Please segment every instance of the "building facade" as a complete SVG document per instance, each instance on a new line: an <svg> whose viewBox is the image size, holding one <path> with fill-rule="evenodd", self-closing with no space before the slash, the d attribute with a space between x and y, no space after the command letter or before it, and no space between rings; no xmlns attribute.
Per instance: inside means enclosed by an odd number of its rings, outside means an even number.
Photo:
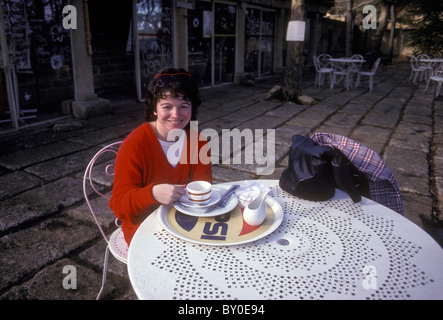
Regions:
<svg viewBox="0 0 443 320"><path fill-rule="evenodd" d="M107 110L106 99L111 99L117 94L136 97L137 101L143 101L147 84L160 69L166 66L176 66L185 68L190 72L201 88L241 81L243 75L248 74L258 78L284 71L286 46L286 30L290 17L291 0L257 0L241 1L219 0L130 0L0 0L1 73L0 120L16 128L45 112L59 112L64 105L63 112L80 118L94 115ZM323 17L334 1L306 0L306 16L305 61L309 64L313 55L331 48L333 34L323 22ZM93 112L86 111L92 106Z"/></svg>

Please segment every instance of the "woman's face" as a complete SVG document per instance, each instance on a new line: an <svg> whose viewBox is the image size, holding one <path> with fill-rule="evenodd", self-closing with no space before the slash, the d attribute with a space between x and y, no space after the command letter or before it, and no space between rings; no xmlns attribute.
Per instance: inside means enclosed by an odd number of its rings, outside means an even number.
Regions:
<svg viewBox="0 0 443 320"><path fill-rule="evenodd" d="M190 121L191 119L192 106L190 101L184 100L182 96L175 98L168 94L163 98L158 99L156 107L156 112L153 113L158 117L154 122L160 139L167 140L168 133L172 130L177 129L184 129Z"/></svg>

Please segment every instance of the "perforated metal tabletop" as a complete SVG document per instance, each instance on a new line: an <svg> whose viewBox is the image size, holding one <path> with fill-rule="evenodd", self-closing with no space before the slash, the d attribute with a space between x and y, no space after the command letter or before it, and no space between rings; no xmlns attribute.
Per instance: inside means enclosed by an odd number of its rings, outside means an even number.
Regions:
<svg viewBox="0 0 443 320"><path fill-rule="evenodd" d="M360 203L355 203L339 189L331 200L323 202L306 201L292 196L280 189L276 180L259 180L271 188L270 196L280 204L283 211L283 221L273 232L257 240L237 245L209 245L190 242L176 236L161 226L158 219L168 208L162 207L146 219L137 231L129 248L128 269L131 282L136 293L140 299L443 299L443 250L426 232L399 214L375 202L364 198Z"/></svg>

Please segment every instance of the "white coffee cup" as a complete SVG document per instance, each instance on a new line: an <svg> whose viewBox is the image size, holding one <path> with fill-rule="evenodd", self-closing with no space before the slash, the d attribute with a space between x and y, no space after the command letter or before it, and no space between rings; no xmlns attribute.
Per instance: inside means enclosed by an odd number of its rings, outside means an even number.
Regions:
<svg viewBox="0 0 443 320"><path fill-rule="evenodd" d="M187 193L188 198L191 202L199 204L206 204L211 200L212 194L212 184L206 181L194 181L189 183L188 183L186 187Z"/></svg>

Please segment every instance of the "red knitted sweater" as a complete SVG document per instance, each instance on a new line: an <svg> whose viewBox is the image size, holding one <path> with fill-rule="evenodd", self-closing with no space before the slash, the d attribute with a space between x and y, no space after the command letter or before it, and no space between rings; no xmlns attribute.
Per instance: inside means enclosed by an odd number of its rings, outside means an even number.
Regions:
<svg viewBox="0 0 443 320"><path fill-rule="evenodd" d="M174 167L169 163L156 135L149 123L145 123L134 130L123 142L118 152L115 164L115 174L112 195L109 205L115 215L122 223L122 228L126 242L130 244L133 236L138 227L151 212L158 208L159 204L153 197L152 190L154 185L163 183L176 184L185 184L195 180L204 180L212 183L211 165L209 161L209 149L206 140L196 143L197 139L191 139L190 135L198 138L199 134L195 132L190 133L189 129L185 130L187 135L179 163ZM197 156L202 151L201 159Z"/></svg>

